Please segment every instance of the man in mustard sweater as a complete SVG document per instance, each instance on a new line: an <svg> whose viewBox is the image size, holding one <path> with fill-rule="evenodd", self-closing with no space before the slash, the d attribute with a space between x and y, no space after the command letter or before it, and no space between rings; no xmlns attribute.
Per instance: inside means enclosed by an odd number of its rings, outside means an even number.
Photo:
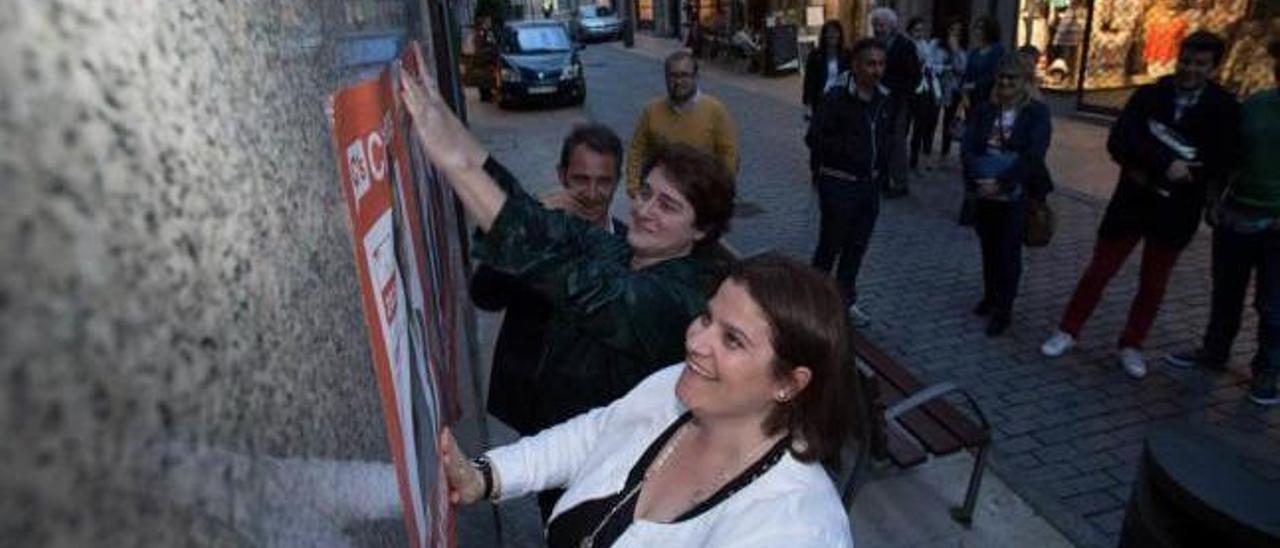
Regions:
<svg viewBox="0 0 1280 548"><path fill-rule="evenodd" d="M670 54L664 62L667 96L652 100L644 108L637 122L627 160L627 189L629 194L634 194L641 182L639 178L652 150L660 143L671 142L686 144L715 156L736 176L738 165L738 156L735 125L725 106L717 99L699 90L697 85L698 67L690 52L683 50Z"/></svg>

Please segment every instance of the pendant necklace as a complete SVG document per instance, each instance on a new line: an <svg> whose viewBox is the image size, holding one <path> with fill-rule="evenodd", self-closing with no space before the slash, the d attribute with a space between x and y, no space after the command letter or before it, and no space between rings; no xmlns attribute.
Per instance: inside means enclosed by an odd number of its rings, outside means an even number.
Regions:
<svg viewBox="0 0 1280 548"><path fill-rule="evenodd" d="M687 430L686 426L681 426L655 462L639 481L627 492L623 498L612 507L605 517L588 536L581 541L580 548L593 548L595 539L605 525L609 523L620 507L624 506L636 495L647 480L664 468L672 454L683 438Z"/></svg>

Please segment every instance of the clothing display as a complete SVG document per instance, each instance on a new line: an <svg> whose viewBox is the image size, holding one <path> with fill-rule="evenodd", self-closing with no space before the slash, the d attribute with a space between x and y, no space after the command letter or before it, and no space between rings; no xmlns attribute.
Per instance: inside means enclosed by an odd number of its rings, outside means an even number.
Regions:
<svg viewBox="0 0 1280 548"><path fill-rule="evenodd" d="M1187 19L1184 15L1168 10L1157 9L1149 13L1144 28L1144 39L1143 59L1147 65L1149 74L1157 76L1170 73L1177 58L1179 44L1189 31L1189 24Z"/></svg>
<svg viewBox="0 0 1280 548"><path fill-rule="evenodd" d="M1034 46L1044 52L1037 73L1043 86L1052 89L1093 91L1135 88L1172 73L1176 67L1181 42L1193 32L1204 31L1215 33L1227 42L1228 52L1219 74L1219 80L1240 98L1271 85L1272 76L1265 48L1268 0L1020 0L1017 44ZM1119 107L1110 99L1105 106L1109 108Z"/></svg>

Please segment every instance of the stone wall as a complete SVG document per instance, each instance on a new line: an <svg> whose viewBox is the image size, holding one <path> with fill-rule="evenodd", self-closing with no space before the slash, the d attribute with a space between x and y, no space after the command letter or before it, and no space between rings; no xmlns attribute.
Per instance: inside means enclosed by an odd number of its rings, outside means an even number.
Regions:
<svg viewBox="0 0 1280 548"><path fill-rule="evenodd" d="M386 461L388 452L357 293L351 245L331 150L324 100L344 77L332 59L342 35L403 26L404 0L0 0L0 357L0 546L79 546L292 544L289 529L276 523L269 474L279 462Z"/></svg>

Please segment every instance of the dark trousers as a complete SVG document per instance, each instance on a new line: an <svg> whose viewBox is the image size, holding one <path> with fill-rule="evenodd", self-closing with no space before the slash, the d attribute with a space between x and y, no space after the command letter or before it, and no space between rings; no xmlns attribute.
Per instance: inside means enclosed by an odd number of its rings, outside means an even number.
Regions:
<svg viewBox="0 0 1280 548"><path fill-rule="evenodd" d="M939 115L939 108L933 94L915 95L912 104L911 136L910 141L910 167L914 168L918 166L920 153L923 152L926 157L932 155L934 137L936 132Z"/></svg>
<svg viewBox="0 0 1280 548"><path fill-rule="evenodd" d="M887 168L887 177L883 180L887 189L904 190L908 188L909 149L908 136L911 117L911 108L908 100L901 100L894 104L894 114L892 120L892 126L889 131L887 147L889 149L882 152L886 154Z"/></svg>
<svg viewBox="0 0 1280 548"><path fill-rule="evenodd" d="M1280 231L1273 230L1252 234L1242 234L1226 228L1219 228L1214 231L1212 254L1212 274L1213 286L1210 322L1203 341L1204 350L1212 358L1226 361L1231 346L1240 328L1245 298L1251 275L1256 269L1254 307L1258 314L1257 331L1258 349L1252 364L1254 371L1280 371Z"/></svg>
<svg viewBox="0 0 1280 548"><path fill-rule="evenodd" d="M1079 281L1059 325L1059 329L1077 338L1083 326L1098 304L1107 285L1140 241L1140 236L1134 235L1120 238L1099 238L1097 242L1089 265ZM1124 330L1118 342L1119 347L1141 348L1162 302L1171 272L1181 250L1148 242L1144 244L1138 291L1131 305Z"/></svg>
<svg viewBox="0 0 1280 548"><path fill-rule="evenodd" d="M940 151L940 156L945 157L949 154L954 140L960 136L953 135L952 131L954 127L960 105L960 101L957 97L950 105L944 107L942 113L941 127L942 139Z"/></svg>
<svg viewBox="0 0 1280 548"><path fill-rule="evenodd" d="M836 272L836 278L842 292L846 307L857 301L856 282L858 273L878 216L880 199L878 185L871 181L853 182L819 176L817 183L820 211L820 232L817 246L812 261L813 266L825 272L830 272L838 254L839 262Z"/></svg>
<svg viewBox="0 0 1280 548"><path fill-rule="evenodd" d="M993 315L1009 317L1022 275L1022 249L1026 204L1025 200L1005 201L978 199L975 205L974 227L979 239L982 253L984 300L990 305Z"/></svg>

